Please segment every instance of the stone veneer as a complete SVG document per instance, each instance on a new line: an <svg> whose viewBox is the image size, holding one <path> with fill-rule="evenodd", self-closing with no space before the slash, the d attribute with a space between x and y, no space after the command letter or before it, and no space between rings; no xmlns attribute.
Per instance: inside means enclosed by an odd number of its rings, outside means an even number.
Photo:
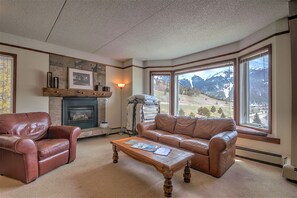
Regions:
<svg viewBox="0 0 297 198"><path fill-rule="evenodd" d="M68 89L68 68L72 68L84 70L89 71L93 71L93 76L94 86L98 84L105 85L106 81L106 66L101 64L84 60L68 57L57 55L50 54L49 61L49 71L53 73L53 77L59 77L59 88L64 89ZM62 101L63 97L49 97L49 113L51 117L53 125L62 125ZM98 125L101 121L105 121L105 99L97 98L98 106Z"/></svg>

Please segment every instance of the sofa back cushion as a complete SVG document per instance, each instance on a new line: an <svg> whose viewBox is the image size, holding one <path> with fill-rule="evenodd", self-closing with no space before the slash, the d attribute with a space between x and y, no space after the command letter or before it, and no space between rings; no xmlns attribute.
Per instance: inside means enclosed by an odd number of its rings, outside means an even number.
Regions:
<svg viewBox="0 0 297 198"><path fill-rule="evenodd" d="M155 118L156 128L158 129L172 133L174 132L174 130L176 122L176 117L166 114L157 114L157 116Z"/></svg>
<svg viewBox="0 0 297 198"><path fill-rule="evenodd" d="M232 119L197 119L195 128L193 134L193 136L197 138L210 139L215 135L221 132L226 131L232 131L236 130L236 125L234 120Z"/></svg>
<svg viewBox="0 0 297 198"><path fill-rule="evenodd" d="M4 114L0 115L0 134L9 134L31 139L36 140L40 139L46 135L48 129L51 124L51 121L48 113L44 112L34 112L30 113L22 113L8 114Z"/></svg>
<svg viewBox="0 0 297 198"><path fill-rule="evenodd" d="M176 119L176 123L174 131L174 133L186 135L191 136L193 136L193 132L196 124L196 119L194 119L190 117L185 117L185 116L183 117L177 117Z"/></svg>

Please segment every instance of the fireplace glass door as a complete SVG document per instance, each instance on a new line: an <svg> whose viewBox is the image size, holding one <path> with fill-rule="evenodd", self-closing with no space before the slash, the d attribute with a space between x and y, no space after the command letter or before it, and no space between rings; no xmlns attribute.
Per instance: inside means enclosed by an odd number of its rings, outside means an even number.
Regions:
<svg viewBox="0 0 297 198"><path fill-rule="evenodd" d="M82 128L87 128L98 127L98 108L97 99L95 98L63 98L63 121L62 119L63 125L65 125L78 126Z"/></svg>

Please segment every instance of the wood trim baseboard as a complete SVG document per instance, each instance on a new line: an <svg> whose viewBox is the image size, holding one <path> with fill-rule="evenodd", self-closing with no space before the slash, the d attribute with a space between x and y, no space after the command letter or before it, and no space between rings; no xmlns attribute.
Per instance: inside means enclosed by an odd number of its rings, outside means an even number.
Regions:
<svg viewBox="0 0 297 198"><path fill-rule="evenodd" d="M235 155L236 157L245 159L253 161L260 163L269 165L281 168L284 166L281 165L272 163L264 161L251 158L239 155Z"/></svg>
<svg viewBox="0 0 297 198"><path fill-rule="evenodd" d="M290 31L288 30L280 32L276 33L275 33L248 46L236 51L223 54L206 58L188 62L174 65L166 66L154 66L142 67L134 65L132 65L124 67L117 66L105 64L104 63L96 62L97 63L102 64L107 66L116 68L121 69L126 69L126 68L134 66L142 69L163 68L170 68L175 69L173 68L177 67L198 62L209 60L213 59L230 55L238 53L251 47L258 44L275 36L278 36L284 34L290 33ZM41 53L50 54L68 57L72 58L76 58L78 57L69 56L61 54L54 53L46 51L34 49L33 48L25 47L17 45L0 42L0 45L4 45L6 46L18 48L28 50L37 52ZM90 62L94 62L96 61L92 61Z"/></svg>
<svg viewBox="0 0 297 198"><path fill-rule="evenodd" d="M270 143L276 144L280 144L280 140L279 138L260 136L252 135L248 134L238 133L238 137L241 138L254 140L259 141Z"/></svg>
<svg viewBox="0 0 297 198"><path fill-rule="evenodd" d="M281 159L282 155L269 152L256 150L254 149L244 147L240 146L236 146L236 149L241 150L252 152L262 154L276 157L280 157Z"/></svg>

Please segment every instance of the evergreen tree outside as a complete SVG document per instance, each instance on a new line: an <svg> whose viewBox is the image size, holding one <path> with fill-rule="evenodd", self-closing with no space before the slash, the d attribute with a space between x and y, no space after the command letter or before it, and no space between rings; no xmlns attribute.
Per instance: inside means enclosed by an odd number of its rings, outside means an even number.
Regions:
<svg viewBox="0 0 297 198"><path fill-rule="evenodd" d="M189 116L191 117L195 117L195 113L192 112L191 111Z"/></svg>
<svg viewBox="0 0 297 198"><path fill-rule="evenodd" d="M201 108L198 108L198 113L199 115L203 115L203 107L199 107Z"/></svg>
<svg viewBox="0 0 297 198"><path fill-rule="evenodd" d="M263 124L262 123L259 117L258 113L256 113L253 120L253 123L259 124Z"/></svg>
<svg viewBox="0 0 297 198"><path fill-rule="evenodd" d="M226 118L226 116L223 112L221 115L221 118Z"/></svg>
<svg viewBox="0 0 297 198"><path fill-rule="evenodd" d="M221 107L218 109L218 113L220 114L224 112L223 111Z"/></svg>
<svg viewBox="0 0 297 198"><path fill-rule="evenodd" d="M213 113L217 112L216 111L216 110L215 106L212 106L210 111Z"/></svg>
<svg viewBox="0 0 297 198"><path fill-rule="evenodd" d="M203 111L202 109L203 113L203 115L207 117L210 117L210 112L208 108L207 107L203 107Z"/></svg>
<svg viewBox="0 0 297 198"><path fill-rule="evenodd" d="M181 116L184 116L185 115L185 111L181 108L179 111L179 115Z"/></svg>

